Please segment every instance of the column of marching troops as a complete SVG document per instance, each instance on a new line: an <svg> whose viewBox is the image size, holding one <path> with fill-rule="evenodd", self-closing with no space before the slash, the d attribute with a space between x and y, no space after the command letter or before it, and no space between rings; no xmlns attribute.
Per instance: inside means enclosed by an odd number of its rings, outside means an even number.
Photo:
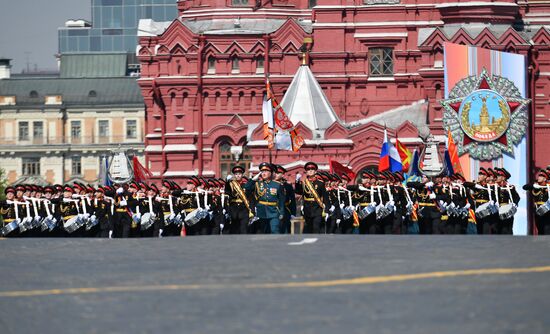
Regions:
<svg viewBox="0 0 550 334"><path fill-rule="evenodd" d="M309 161L304 167L306 175L296 174L295 185L285 181L286 170L281 166L263 163L259 167L260 173L253 177L245 178L243 166L235 166L227 179L189 177L183 189L174 181L164 180L159 188L154 184L132 182L124 185L94 187L82 184L49 186L21 185L5 188L6 199L0 202L0 214L3 218L2 235L9 237L153 237L190 235L266 233L288 234L297 215L297 195L302 203L300 213L304 220L303 233L378 234L511 234L519 196L515 187L507 182L511 174L503 168L480 168L478 179L474 182L468 182L459 174L429 178L423 175L419 182L405 182L402 173L361 173L359 184L351 185L348 174L338 175L320 171L315 163ZM544 169L537 172L536 183L523 186L533 200L536 212L535 222L539 234L550 234L550 170Z"/></svg>

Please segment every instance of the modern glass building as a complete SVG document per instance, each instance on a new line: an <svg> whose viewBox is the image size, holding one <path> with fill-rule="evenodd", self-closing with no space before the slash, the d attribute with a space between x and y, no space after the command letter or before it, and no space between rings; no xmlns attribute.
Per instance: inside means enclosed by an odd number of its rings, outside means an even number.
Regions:
<svg viewBox="0 0 550 334"><path fill-rule="evenodd" d="M92 6L92 23L81 20L68 21L64 27L58 29L59 47L59 53L104 52L127 52L134 53L137 45L137 28L139 20L148 18L158 21L171 21L177 17L177 0L91 0Z"/></svg>

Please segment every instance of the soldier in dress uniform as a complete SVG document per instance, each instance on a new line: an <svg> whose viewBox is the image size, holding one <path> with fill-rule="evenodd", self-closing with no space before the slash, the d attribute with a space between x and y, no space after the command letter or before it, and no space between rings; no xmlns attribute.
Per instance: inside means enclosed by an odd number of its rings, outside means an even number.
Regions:
<svg viewBox="0 0 550 334"><path fill-rule="evenodd" d="M449 217L448 217L446 234L465 234L468 221L467 211L464 213L461 211L470 209L469 193L463 185L466 180L464 178L461 174L457 173L452 176L449 184L444 186L443 190L448 196L447 210ZM453 214L449 214L450 211Z"/></svg>
<svg viewBox="0 0 550 334"><path fill-rule="evenodd" d="M195 224L192 226L185 225L185 217L189 214L198 209L198 204L200 200L197 188L200 184L200 181L197 177L193 176L187 179L184 189L174 189L177 188L175 184L167 181L163 182L163 188L167 188L171 189L171 194L173 202L173 213L176 217L180 211L183 219L182 227L174 224L165 225L164 234L166 236L177 236L181 234L182 229L185 229L186 235L198 235L202 227L200 222ZM167 197L168 200L171 197Z"/></svg>
<svg viewBox="0 0 550 334"><path fill-rule="evenodd" d="M229 234L246 234L247 232L249 222L254 216L254 210L244 187L244 181L243 177L244 169L242 166L233 166L232 171L233 175L227 175L224 192L228 199L229 204L228 211L230 219L226 228Z"/></svg>
<svg viewBox="0 0 550 334"><path fill-rule="evenodd" d="M536 182L533 184L527 184L523 186L523 189L530 192L530 194L533 198L533 203L535 207L535 222L537 233L540 235L550 235L550 206L547 205L550 193L550 186L548 182L550 178L550 170L541 169L537 175Z"/></svg>
<svg viewBox="0 0 550 334"><path fill-rule="evenodd" d="M339 188L339 177L334 174L324 173L325 177L325 187L327 191L328 195L329 209L329 216L326 223L325 230L326 233L329 234L339 233L340 226L342 219L342 213L338 196Z"/></svg>
<svg viewBox="0 0 550 334"><path fill-rule="evenodd" d="M98 221L98 223L92 232L94 237L107 238L112 236L112 228L113 230L111 219L111 204L104 199L105 191L102 187L98 187L95 191L91 206L92 210L92 214Z"/></svg>
<svg viewBox="0 0 550 334"><path fill-rule="evenodd" d="M163 180L161 183L160 193L156 200L160 203L163 218L161 219L162 223L159 230L159 237L168 236L175 236L179 235L179 230L177 226L168 222L167 218L173 214L174 216L177 214L175 210L177 205L176 198L172 197L172 184L167 180Z"/></svg>
<svg viewBox="0 0 550 334"><path fill-rule="evenodd" d="M114 229L114 236L120 238L127 238L129 237L132 224L132 218L129 212L129 202L132 198L132 194L128 191L121 185L119 185L116 188L114 198L115 202L114 203L115 208L114 209L113 221Z"/></svg>
<svg viewBox="0 0 550 334"><path fill-rule="evenodd" d="M407 186L415 188L418 201L418 219L420 234L439 234L441 231L441 212L439 206L439 200L445 200L445 196L442 196L441 192L441 188L436 186L426 175L422 175L422 182L408 182Z"/></svg>
<svg viewBox="0 0 550 334"><path fill-rule="evenodd" d="M140 226L141 228L140 219L142 213L140 209L140 202L145 196L145 194L139 185L135 181L131 181L128 186L128 192L130 197L128 203L127 207L132 219L131 223L131 227L129 233L129 237L135 238L140 236Z"/></svg>
<svg viewBox="0 0 550 334"><path fill-rule="evenodd" d="M406 229L404 224L407 211L407 206L408 202L405 194L403 185L404 177L401 172L397 172L392 175L393 180L392 189L393 197L395 204L395 208L393 221L392 234L402 234Z"/></svg>
<svg viewBox="0 0 550 334"><path fill-rule="evenodd" d="M337 191L337 195L339 198L339 203L340 211L342 214L340 223L335 233L347 234L351 234L353 229L353 224L354 220L352 214L348 217L344 217L343 210L353 205L353 198L352 200L353 193L348 187L349 183L351 179L346 173L340 174L340 177Z"/></svg>
<svg viewBox="0 0 550 334"><path fill-rule="evenodd" d="M153 184L150 186L145 185L146 196L140 200L140 212L142 212L142 220L144 214L149 213L153 222L149 228L145 229L140 229L141 237L159 237L159 230L164 217L162 213L161 205L156 199L158 191L157 186Z"/></svg>
<svg viewBox="0 0 550 334"><path fill-rule="evenodd" d="M222 196L221 190L222 184L215 178L208 181L210 188L210 199L209 201L211 209L212 215L211 223L212 227L212 234L217 235L221 234L225 225L224 206L223 200L225 199L225 196Z"/></svg>
<svg viewBox="0 0 550 334"><path fill-rule="evenodd" d="M7 225L15 221L19 216L19 212L15 213L18 208L16 208L15 199L16 201L15 195L16 191L14 187L7 186L4 191L6 196L6 200L0 200L0 216L2 216L3 225L2 226L2 231L1 235L4 237L8 236L11 237L17 236L18 232L17 228L13 229L10 229L10 231L4 229Z"/></svg>
<svg viewBox="0 0 550 334"><path fill-rule="evenodd" d="M60 223L62 226L66 223L72 218L76 217L79 213L78 200L71 198L74 193L74 189L68 185L63 186L63 198L58 199L60 214L61 212L61 221ZM78 237L83 236L84 231L84 227L82 227L70 234L64 231L64 236L69 237Z"/></svg>
<svg viewBox="0 0 550 334"><path fill-rule="evenodd" d="M303 212L305 221L304 228L304 233L321 233L321 226L328 216L328 210L330 207L328 204L328 195L323 183L318 179L317 175L318 165L313 162L307 162L304 166L306 175L303 181L301 174L297 174L296 178L295 191L296 194L302 195L303 199Z"/></svg>
<svg viewBox="0 0 550 334"><path fill-rule="evenodd" d="M513 203L516 207L520 200L520 197L514 185L508 183L508 179L512 176L505 168L498 168L498 167L494 169L497 175L496 182L497 186L498 184L497 200L501 208L502 206ZM497 230L497 234L505 234L509 235L513 234L513 227L514 217L513 214L510 218L504 219L500 219Z"/></svg>
<svg viewBox="0 0 550 334"><path fill-rule="evenodd" d="M354 229L358 229L359 234L375 234L377 230L376 223L376 218L373 210L371 214L366 215L366 208L369 206L375 206L376 201L374 184L376 176L364 170L361 174L361 185L348 185L347 189L352 192L352 206L356 207L359 221L358 220L359 225L357 227L357 222L354 221L353 216L348 220L343 227L343 234L349 234L353 233Z"/></svg>
<svg viewBox="0 0 550 334"><path fill-rule="evenodd" d="M493 200L492 195L491 197L492 192L491 188L488 182L488 178L490 174L484 167L480 167L478 174L478 178L476 182L464 182L464 186L469 190L473 200L474 206L474 210L476 213L480 206ZM491 216L481 218L476 216L478 234L484 234L485 225L489 226L489 221L491 218Z"/></svg>
<svg viewBox="0 0 550 334"><path fill-rule="evenodd" d="M287 171L284 167L280 165L275 166L276 169L275 174L274 181L280 183L282 188L284 192L285 202L285 208L282 221L281 220L280 233L282 234L286 234L290 233L291 225L290 227L291 221L296 215L296 198L295 194L294 189L290 183L288 183L284 176Z"/></svg>
<svg viewBox="0 0 550 334"><path fill-rule="evenodd" d="M256 203L256 217L259 219L255 222L254 231L258 234L265 233L280 234L280 223L284 216L285 208L285 199L284 190L281 184L272 179L275 168L272 164L264 162L259 165L260 173L248 181L244 188L248 191L252 193Z"/></svg>

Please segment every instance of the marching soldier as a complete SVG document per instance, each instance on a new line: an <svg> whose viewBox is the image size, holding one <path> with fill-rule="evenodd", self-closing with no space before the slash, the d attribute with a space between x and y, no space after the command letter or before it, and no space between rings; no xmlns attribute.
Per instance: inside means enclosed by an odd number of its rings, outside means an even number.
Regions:
<svg viewBox="0 0 550 334"><path fill-rule="evenodd" d="M488 206L485 204L493 202L492 190L489 183L488 184L490 174L488 170L481 166L478 173L478 178L477 182L464 182L464 186L469 189L475 205L474 210L476 213L476 217L478 234L483 234L489 231L491 223L490 222L493 218L491 215L481 214L480 209Z"/></svg>
<svg viewBox="0 0 550 334"><path fill-rule="evenodd" d="M259 165L260 173L248 181L245 187L248 191L253 192L256 202L256 215L259 219L255 222L256 226L254 228L257 234L265 233L280 234L280 223L284 216L285 204L284 190L281 184L272 180L274 166L265 162Z"/></svg>
<svg viewBox="0 0 550 334"><path fill-rule="evenodd" d="M378 232L376 224L376 217L374 213L374 208L376 205L376 198L374 197L375 191L373 182L376 182L376 176L364 170L361 175L361 185L348 185L347 189L353 192L352 197L352 205L357 208L358 222L354 221L353 217L350 218L343 227L343 233L348 234L353 233L354 228L357 228L360 234L374 234Z"/></svg>
<svg viewBox="0 0 550 334"><path fill-rule="evenodd" d="M150 186L145 185L146 195L140 202L140 212L142 212L142 219L145 214L150 214L150 218L152 222L149 227L142 228L140 229L141 237L159 237L159 230L164 217L162 213L161 205L156 199L158 191L155 184L153 184Z"/></svg>
<svg viewBox="0 0 550 334"><path fill-rule="evenodd" d="M347 234L351 234L353 230L353 226L354 218L352 213L354 209L352 209L353 204L352 201L353 192L349 189L350 185L347 184L352 180L346 173L340 174L340 181L338 185L337 191L338 203L342 215L340 219L341 219L339 226L336 231L336 233ZM343 213L346 212L346 215Z"/></svg>
<svg viewBox="0 0 550 334"><path fill-rule="evenodd" d="M535 206L535 223L537 231L539 235L550 235L550 202L549 200L550 186L547 181L550 179L550 170L541 169L537 175L536 183L532 184L527 184L523 186L523 189L530 192L531 196L533 196L533 202Z"/></svg>
<svg viewBox="0 0 550 334"><path fill-rule="evenodd" d="M0 200L0 213L3 222L2 231L1 235L4 237L8 236L10 237L17 236L18 232L18 226L16 225L16 221L19 217L19 214L17 206L15 202L16 200L15 196L16 190L12 187L7 187L4 191L6 196L6 200Z"/></svg>
<svg viewBox="0 0 550 334"><path fill-rule="evenodd" d="M132 225L132 220L128 205L130 200L132 196L121 184L115 190L116 193L114 197L114 205L115 207L113 216L114 234L115 237L128 238L130 234L130 232Z"/></svg>
<svg viewBox="0 0 550 334"><path fill-rule="evenodd" d="M513 224L515 211L511 208L513 207L517 208L517 204L519 203L520 199L519 195L514 185L509 184L507 180L512 176L505 168L494 168L497 175L496 182L498 188L496 201L498 202L500 207L504 209L509 208L508 212L502 212L506 217L499 215L500 221L497 230L497 234L506 234L510 235L513 234Z"/></svg>
<svg viewBox="0 0 550 334"><path fill-rule="evenodd" d="M112 236L112 230L113 228L111 220L111 204L106 201L104 197L105 195L105 191L102 187L98 187L95 192L95 197L92 202L91 206L92 210L92 214L98 222L95 229L94 228L95 235L91 235L93 236L103 238L108 238Z"/></svg>
<svg viewBox="0 0 550 334"><path fill-rule="evenodd" d="M295 218L296 212L296 199L294 189L290 183L284 178L284 174L288 171L284 167L280 165L276 165L276 169L274 181L280 183L282 188L284 192L285 202L285 208L282 221L281 222L280 230L281 234L286 234L290 233L290 229L291 219Z"/></svg>
<svg viewBox="0 0 550 334"><path fill-rule="evenodd" d="M303 181L301 179L303 175L299 174L296 175L295 193L303 196L303 212L305 221L304 228L304 233L320 233L322 225L328 215L328 210L330 206L328 204L328 196L324 184L318 179L317 174L318 167L316 163L312 162L309 162L304 165L306 175Z"/></svg>
<svg viewBox="0 0 550 334"><path fill-rule="evenodd" d="M72 219L76 217L79 213L78 200L72 198L75 191L69 185L65 185L63 189L63 198L58 200L61 217L62 221L59 223L63 226ZM83 226L77 230L71 233L64 232L64 235L68 237L76 237L83 236L84 230Z"/></svg>
<svg viewBox="0 0 550 334"><path fill-rule="evenodd" d="M437 234L441 233L441 212L439 206L439 200L445 200L444 196L440 196L441 188L436 186L434 182L430 181L426 175L422 175L422 183L412 182L407 183L407 186L415 188L418 200L418 219L420 234Z"/></svg>
<svg viewBox="0 0 550 334"><path fill-rule="evenodd" d="M240 166L233 166L232 171L233 175L227 175L224 192L228 199L229 205L228 212L230 217L229 226L226 227L229 234L246 234L247 232L249 222L254 216L254 210L249 200L243 185L243 178L244 168Z"/></svg>

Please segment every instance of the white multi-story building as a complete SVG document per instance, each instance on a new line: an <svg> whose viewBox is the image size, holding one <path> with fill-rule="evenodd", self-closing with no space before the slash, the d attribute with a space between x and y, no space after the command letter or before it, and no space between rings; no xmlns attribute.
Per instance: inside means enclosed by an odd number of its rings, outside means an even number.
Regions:
<svg viewBox="0 0 550 334"><path fill-rule="evenodd" d="M0 167L5 170L9 183L23 183L27 182L49 184L77 181L88 183L98 182L101 161L103 156L110 156L112 150L121 148L141 159L144 151L143 136L144 110L143 98L134 77L126 76L125 54L114 54L109 56L79 55L65 55L61 57L60 75L10 76L10 64L8 59L0 59ZM106 64L118 64L123 66L106 66Z"/></svg>

